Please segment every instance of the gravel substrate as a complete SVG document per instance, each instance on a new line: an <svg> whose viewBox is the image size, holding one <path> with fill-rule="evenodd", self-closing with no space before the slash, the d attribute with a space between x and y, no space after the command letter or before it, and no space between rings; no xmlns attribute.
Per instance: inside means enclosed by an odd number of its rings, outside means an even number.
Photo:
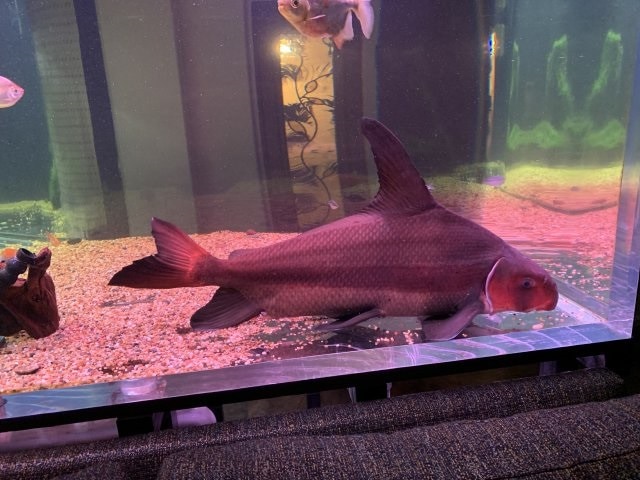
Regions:
<svg viewBox="0 0 640 480"><path fill-rule="evenodd" d="M150 236L103 241L85 241L72 245L65 243L52 247L53 255L50 271L56 285L61 322L60 329L49 337L37 340L23 334L7 337L6 346L0 348L0 393L7 393L217 368L278 358L284 344L288 345L287 356L322 352L321 348L305 349L312 342L316 347L332 335L311 331L319 320L311 318L274 319L264 315L236 327L212 332L192 332L188 321L194 311L209 301L216 287L166 290L140 290L107 286L107 282L115 272L132 261L156 251ZM567 215L515 197L492 187L475 185L467 196L450 203L454 210L457 203L468 206L475 197L475 219L517 246L522 239L533 239L547 246L533 255L554 273L581 287L587 282L605 298L609 280L608 268L612 260L617 207L573 215ZM234 249L259 247L293 236L284 234L222 231L192 237L215 256L225 257ZM391 332L387 337L382 330L381 337L370 341L381 346L414 342L418 335L411 331ZM580 263L568 264L554 253L560 251L570 251ZM442 200L446 195L446 187L436 187L434 195ZM564 189L565 192L582 195L582 189ZM538 329L548 325L538 322L527 327ZM608 186L615 190L618 184L612 183Z"/></svg>
<svg viewBox="0 0 640 480"><path fill-rule="evenodd" d="M314 323L301 320L251 321L234 328L211 332L192 332L189 326L189 318L196 309L208 302L215 291L215 287L163 290L142 290L107 286L108 279L123 266L138 258L156 252L151 237L134 237L105 241L83 241L74 245L62 244L53 248L53 261L49 271L55 283L61 322L59 330L51 336L36 341L24 334L7 337L7 346L0 350L0 393L48 388L216 368L258 360L261 355L251 355L249 350L262 348L256 352L268 351L277 342L266 342L258 338L258 334L264 335L279 331L285 323L292 323L290 329L311 328ZM224 231L206 235L193 235L197 242L216 255L225 257L236 248L255 248L286 238L291 235L258 233L253 235Z"/></svg>

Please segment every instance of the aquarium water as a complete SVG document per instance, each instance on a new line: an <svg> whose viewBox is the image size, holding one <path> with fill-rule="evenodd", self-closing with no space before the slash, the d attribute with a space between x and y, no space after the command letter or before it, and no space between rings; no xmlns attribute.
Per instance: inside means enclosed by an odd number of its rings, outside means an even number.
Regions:
<svg viewBox="0 0 640 480"><path fill-rule="evenodd" d="M277 0L11 0L0 3L0 77L0 89L0 179L0 260L7 260L19 246L36 253L47 246L53 254L48 272L56 287L60 326L52 335L37 339L23 331L6 333L0 344L0 395L216 369L316 355L335 355L348 365L351 352L420 346L420 362L444 362L629 338L638 285L638 199L640 175L640 73L638 43L640 3L635 0L371 0L369 17L352 15L354 39L341 40L328 23L317 37L279 12ZM191 329L190 316L209 301L217 288L135 289L108 285L112 276L133 261L156 253L150 223L152 216L175 224L215 257L226 258L235 250L265 247L352 215L367 207L379 189L375 163L360 126L362 116L382 121L401 141L433 197L445 207L489 230L544 268L557 284L559 299L555 309L480 315L456 339L425 343L417 316L374 316L351 328L335 331L318 330L327 316L271 316L262 312L237 326L203 331ZM10 100L12 84L25 90L21 98Z"/></svg>

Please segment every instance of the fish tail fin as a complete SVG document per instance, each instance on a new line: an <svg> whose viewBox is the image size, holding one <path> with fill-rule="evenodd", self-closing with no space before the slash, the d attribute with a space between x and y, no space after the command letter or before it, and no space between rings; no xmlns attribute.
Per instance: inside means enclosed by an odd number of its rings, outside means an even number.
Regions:
<svg viewBox="0 0 640 480"><path fill-rule="evenodd" d="M124 286L136 288L148 288L161 289L209 285L213 283L203 278L201 272L216 272L220 260L212 256L175 225L157 218L152 218L152 234L155 240L158 253L135 261L130 265L125 267L114 275L108 283L113 286Z"/></svg>
<svg viewBox="0 0 640 480"><path fill-rule="evenodd" d="M356 16L359 20L364 35L368 40L371 36L373 31L374 25L374 11L370 0L358 0L358 4L355 11Z"/></svg>
<svg viewBox="0 0 640 480"><path fill-rule="evenodd" d="M345 42L354 38L354 34L352 22L352 13L350 9L345 18L345 23L343 27L338 34L333 36L333 40L337 48L340 50L343 46Z"/></svg>

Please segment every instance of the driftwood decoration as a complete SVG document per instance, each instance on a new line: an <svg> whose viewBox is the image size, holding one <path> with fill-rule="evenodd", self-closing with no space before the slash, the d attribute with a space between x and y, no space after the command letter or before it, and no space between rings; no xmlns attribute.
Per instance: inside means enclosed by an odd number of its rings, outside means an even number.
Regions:
<svg viewBox="0 0 640 480"><path fill-rule="evenodd" d="M14 258L0 264L0 336L12 335L24 329L30 336L36 338L46 337L58 330L60 317L58 312L54 285L53 281L46 271L50 265L52 253L46 246L39 252L37 256L25 249L20 249ZM26 280L17 276L28 269Z"/></svg>

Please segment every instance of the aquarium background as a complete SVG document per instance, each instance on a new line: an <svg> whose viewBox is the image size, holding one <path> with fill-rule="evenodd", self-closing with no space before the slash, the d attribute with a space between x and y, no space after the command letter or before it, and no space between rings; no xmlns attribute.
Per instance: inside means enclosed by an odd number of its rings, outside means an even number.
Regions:
<svg viewBox="0 0 640 480"><path fill-rule="evenodd" d="M315 320L258 318L235 330L203 333L189 331L189 315L210 298L212 291L149 292L106 287L111 275L136 258L154 253L149 224L152 215L175 223L222 257L236 249L262 246L348 215L365 206L378 189L370 151L358 128L362 115L380 119L401 138L437 200L487 227L546 267L559 282L562 298L556 312L478 317L475 324L521 334L517 339L533 349L629 337L637 283L637 227L638 163L635 94L640 6L635 0L458 0L374 0L375 28L372 39L363 39L355 19L356 38L338 51L329 39L305 39L278 14L275 1L177 0L13 0L0 4L0 72L25 88L25 96L13 107L0 109L0 247L52 248L51 274L57 286L61 331L39 341L22 334L8 336L1 348L0 393L208 369L304 355L420 343L416 319L377 319L350 332L320 335L311 330ZM483 351L464 343L472 334L433 348L433 361L499 354L507 347ZM576 325L601 325L591 337L559 329ZM562 338L526 334L559 331Z"/></svg>

